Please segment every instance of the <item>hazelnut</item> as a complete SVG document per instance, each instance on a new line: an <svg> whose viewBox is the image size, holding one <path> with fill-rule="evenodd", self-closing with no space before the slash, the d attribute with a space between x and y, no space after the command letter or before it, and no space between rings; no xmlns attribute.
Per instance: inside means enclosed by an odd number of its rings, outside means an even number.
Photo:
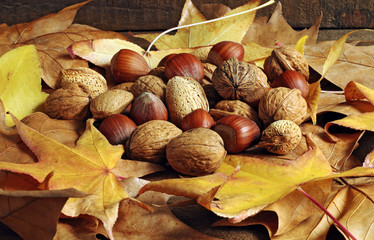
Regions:
<svg viewBox="0 0 374 240"><path fill-rule="evenodd" d="M166 107L162 101L155 95L151 93L147 92L143 92L143 93L136 97L133 102L130 112L130 116L134 121L135 123L139 125L151 120L168 120L168 111Z"/></svg>
<svg viewBox="0 0 374 240"><path fill-rule="evenodd" d="M206 128L210 128L215 125L215 122L209 113L203 109L199 108L186 115L182 120L181 125L182 130L185 131L189 130L189 129L202 127Z"/></svg>
<svg viewBox="0 0 374 240"><path fill-rule="evenodd" d="M223 41L216 43L211 49L208 55L207 61L217 66L221 65L223 61L225 61L232 57L236 58L240 61L242 61L243 60L245 51L243 45L239 43L231 41Z"/></svg>
<svg viewBox="0 0 374 240"><path fill-rule="evenodd" d="M302 97L300 89L291 89L283 87L279 87L266 91L260 100L258 110L259 116L260 118L266 126L273 122L277 120L289 120L294 121L297 125L301 124L304 120L307 114L307 105L306 100Z"/></svg>
<svg viewBox="0 0 374 240"><path fill-rule="evenodd" d="M174 56L167 61L165 65L165 74L168 79L170 79L174 77L174 76L178 76L189 77L194 79L200 83L204 76L204 68L200 60L195 56L191 54L187 53L181 53Z"/></svg>
<svg viewBox="0 0 374 240"><path fill-rule="evenodd" d="M210 129L204 128L195 128L189 130L174 138L167 144L166 151L167 160L172 168L176 171L180 173L192 176L197 176L206 175L214 172L222 163L227 153L223 145L224 145L222 138L217 133Z"/></svg>
<svg viewBox="0 0 374 240"><path fill-rule="evenodd" d="M262 133L261 139L258 146L262 146L266 148L269 152L277 154L286 154L295 149L299 144L301 140L302 136L301 129L297 124L292 121L288 120L279 120L270 124Z"/></svg>
<svg viewBox="0 0 374 240"><path fill-rule="evenodd" d="M133 131L137 126L131 119L124 115L120 114L114 114L112 115L111 115L106 118L100 123L99 130L107 139L112 145L125 144L126 141L130 136Z"/></svg>

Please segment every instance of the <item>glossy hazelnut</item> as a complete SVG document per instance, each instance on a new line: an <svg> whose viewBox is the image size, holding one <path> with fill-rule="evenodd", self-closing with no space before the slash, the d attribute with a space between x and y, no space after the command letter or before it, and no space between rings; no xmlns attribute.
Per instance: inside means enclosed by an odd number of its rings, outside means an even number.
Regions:
<svg viewBox="0 0 374 240"><path fill-rule="evenodd" d="M214 129L222 138L224 142L225 149L230 153L238 153L244 151L254 143L260 138L260 130L256 123L250 119L239 115L228 115L218 120L214 128Z"/></svg>
<svg viewBox="0 0 374 240"><path fill-rule="evenodd" d="M200 60L195 56L191 54L187 53L180 53L170 59L166 62L165 69L165 74L168 79L170 79L176 76L186 77L190 77L194 79L200 83L204 76L204 67Z"/></svg>
<svg viewBox="0 0 374 240"><path fill-rule="evenodd" d="M168 111L165 105L162 100L152 93L148 92L144 92L134 99L130 112L130 116L133 121L138 125L139 125L151 120L168 120Z"/></svg>
<svg viewBox="0 0 374 240"><path fill-rule="evenodd" d="M172 58L178 54L175 53L171 53L173 54L170 54L162 58L160 62L159 62L157 67L165 67L167 61L171 59Z"/></svg>
<svg viewBox="0 0 374 240"><path fill-rule="evenodd" d="M182 131L186 131L190 129L202 127L205 128L210 128L215 125L215 122L210 114L205 110L201 108L199 108L186 115L182 120L181 125Z"/></svg>
<svg viewBox="0 0 374 240"><path fill-rule="evenodd" d="M304 76L299 73L299 72L292 70L288 70L284 72L280 75L281 76L276 77L271 85L272 88L282 87L286 87L292 89L296 88L300 90L303 98L307 98L309 93L309 85Z"/></svg>
<svg viewBox="0 0 374 240"><path fill-rule="evenodd" d="M119 83L128 82L133 82L139 77L147 74L150 70L150 68L143 56L136 52L128 49L122 49L114 55L111 61L111 70L115 81Z"/></svg>
<svg viewBox="0 0 374 240"><path fill-rule="evenodd" d="M209 52L207 60L208 62L217 66L221 65L222 63L232 57L234 57L241 61L243 60L245 51L243 45L239 43L231 41L221 41L213 46Z"/></svg>
<svg viewBox="0 0 374 240"><path fill-rule="evenodd" d="M131 119L124 115L120 114L115 114L109 116L102 121L99 127L99 131L103 134L112 145L124 144L126 141L130 136L133 131L137 126Z"/></svg>

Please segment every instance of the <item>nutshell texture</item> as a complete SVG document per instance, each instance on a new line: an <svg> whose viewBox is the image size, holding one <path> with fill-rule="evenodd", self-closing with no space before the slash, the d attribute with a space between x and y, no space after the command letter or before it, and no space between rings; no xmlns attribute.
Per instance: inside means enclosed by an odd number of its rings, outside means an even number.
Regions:
<svg viewBox="0 0 374 240"><path fill-rule="evenodd" d="M279 76L284 72L288 70L293 70L298 72L304 76L307 81L309 78L309 66L306 60L302 54L295 49L290 47L283 47L278 49L274 49L269 57L266 58L264 64L264 70L270 82L273 82L274 79Z"/></svg>
<svg viewBox="0 0 374 240"><path fill-rule="evenodd" d="M238 115L246 117L252 120L261 128L263 124L259 117L257 113L251 106L244 102L239 100L220 100L212 109L211 108L209 113L210 113L214 120L217 121L222 118L229 115Z"/></svg>
<svg viewBox="0 0 374 240"><path fill-rule="evenodd" d="M302 135L300 127L292 121L288 120L279 120L270 124L262 133L261 139L259 145L265 147L269 152L277 154L286 154L295 149L301 141Z"/></svg>
<svg viewBox="0 0 374 240"><path fill-rule="evenodd" d="M105 78L100 74L94 70L88 68L82 67L75 68L65 69L61 70L58 81L57 87L60 88L70 83L79 83L87 88L90 95L93 98L97 97L100 94L107 91L107 82Z"/></svg>
<svg viewBox="0 0 374 240"><path fill-rule="evenodd" d="M163 120L152 120L138 126L132 133L126 145L126 153L130 159L132 159L157 163L163 162L166 158L165 150L168 143L174 138L181 134L182 130L174 125L173 123Z"/></svg>
<svg viewBox="0 0 374 240"><path fill-rule="evenodd" d="M254 95L258 88L269 88L269 85L267 81L267 77L263 71L258 67L256 65L237 60L236 58L231 58L222 63L214 72L212 76L212 82L214 87L217 91L224 99L239 100L243 100L248 95ZM258 101L260 96L258 96L258 99L252 99L253 102Z"/></svg>
<svg viewBox="0 0 374 240"><path fill-rule="evenodd" d="M169 113L170 121L180 127L182 119L188 114L194 110L200 108L204 109L205 111L209 111L209 104L203 88L199 82L192 78L186 77L175 76L168 81L166 89L166 103Z"/></svg>
<svg viewBox="0 0 374 240"><path fill-rule="evenodd" d="M224 143L219 134L212 130L205 128L194 128L183 133L169 142L166 148L166 154L168 162L173 169L180 173L192 176L200 176L212 173L221 165L227 153L224 147Z"/></svg>
<svg viewBox="0 0 374 240"><path fill-rule="evenodd" d="M69 83L71 84L67 84L53 92L48 96L45 102L44 107L45 113L52 118L56 119L75 120L84 120L87 116L89 112L90 96L87 88L82 85L74 83Z"/></svg>
<svg viewBox="0 0 374 240"><path fill-rule="evenodd" d="M166 85L163 80L159 77L152 75L146 75L138 78L131 87L130 91L134 96L135 98L144 92L149 92L155 95L160 98L165 103L165 99Z"/></svg>
<svg viewBox="0 0 374 240"><path fill-rule="evenodd" d="M109 90L103 93L98 96L91 102L90 107L93 117L97 119L101 119L107 117L111 115L120 113L126 109L128 105L132 102L133 98L134 98L132 93L124 90L116 89L112 89L114 90Z"/></svg>
<svg viewBox="0 0 374 240"><path fill-rule="evenodd" d="M283 87L279 87L266 91L260 100L259 104L258 113L260 118L266 126L273 122L279 120L289 120L294 121L297 125L301 124L304 120L307 114L307 105L306 100L302 97L300 89L291 89Z"/></svg>

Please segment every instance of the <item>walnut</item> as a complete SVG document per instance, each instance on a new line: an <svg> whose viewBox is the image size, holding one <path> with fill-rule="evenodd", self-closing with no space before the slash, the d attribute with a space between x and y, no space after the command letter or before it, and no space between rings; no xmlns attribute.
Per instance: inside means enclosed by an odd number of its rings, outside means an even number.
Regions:
<svg viewBox="0 0 374 240"><path fill-rule="evenodd" d="M266 126L273 122L277 120L289 120L293 121L298 125L302 123L305 118L307 114L307 105L306 100L302 97L300 89L291 89L283 87L279 87L277 88L271 89L265 92L259 103L258 113L260 118Z"/></svg>
<svg viewBox="0 0 374 240"><path fill-rule="evenodd" d="M163 120L152 120L138 126L132 133L129 139L126 144L126 153L129 158L132 159L157 163L163 162L166 158L165 150L167 145L169 141L181 134L183 131L170 122Z"/></svg>
<svg viewBox="0 0 374 240"><path fill-rule="evenodd" d="M239 100L220 100L209 112L214 120L217 121L223 117L229 115L238 115L246 117L254 121L259 127L261 129L263 124L262 123L257 113L251 106L244 102Z"/></svg>
<svg viewBox="0 0 374 240"><path fill-rule="evenodd" d="M152 75L146 75L138 78L136 80L132 86L130 90L134 97L135 98L144 92L149 92L155 95L160 98L165 103L165 99L166 85L162 79L156 76Z"/></svg>
<svg viewBox="0 0 374 240"><path fill-rule="evenodd" d="M295 149L301 141L302 135L300 127L292 121L288 120L279 120L270 124L262 133L261 139L258 145L266 148L268 152L279 154L286 154Z"/></svg>
<svg viewBox="0 0 374 240"><path fill-rule="evenodd" d="M124 90L116 89L112 89L114 90L109 90L103 93L98 96L91 102L90 107L91 112L94 118L102 119L111 115L120 113L124 111L132 101L134 97L132 93Z"/></svg>
<svg viewBox="0 0 374 240"><path fill-rule="evenodd" d="M183 133L170 141L166 148L166 154L168 162L173 169L180 173L192 176L199 176L209 174L215 171L222 163L227 153L224 147L224 143L220 135L211 129L203 128L194 128Z"/></svg>
<svg viewBox="0 0 374 240"><path fill-rule="evenodd" d="M228 60L223 62L214 72L212 78L212 82L214 87L217 91L224 99L239 100L243 100L248 94L253 96L255 92L257 92L259 88L269 88L266 75L260 68L255 65L240 61L235 58L231 58ZM258 99L254 99L251 101L258 101ZM262 96L258 96L259 99Z"/></svg>
<svg viewBox="0 0 374 240"><path fill-rule="evenodd" d="M107 91L107 81L102 75L95 71L89 68L83 67L79 67L77 68L63 69L60 73L57 84L57 88L60 88L67 84L74 83L79 83L86 87L91 97L94 98L103 92Z"/></svg>
<svg viewBox="0 0 374 240"><path fill-rule="evenodd" d="M165 81L167 81L168 80L165 74L165 67L163 66L159 67L157 67L150 70L150 72L146 75L151 75L156 76L164 80Z"/></svg>
<svg viewBox="0 0 374 240"><path fill-rule="evenodd" d="M196 109L201 108L209 112L209 104L206 95L202 86L194 79L189 77L185 77L175 76L168 81L166 91L166 104L169 111L170 121L175 124L179 127L183 118L189 113Z"/></svg>
<svg viewBox="0 0 374 240"><path fill-rule="evenodd" d="M89 110L89 106L91 98L89 93L86 87L80 84L75 83L67 84L51 93L47 98L44 104L44 110L47 115L52 118L58 119L71 120L84 120L88 116Z"/></svg>
<svg viewBox="0 0 374 240"><path fill-rule="evenodd" d="M284 71L289 70L293 70L298 72L304 76L307 81L309 78L309 67L307 62L303 55L295 49L290 47L283 47L278 49L274 49L269 57L266 58L264 64L264 71L268 77L269 81L272 82L277 77L281 75Z"/></svg>
<svg viewBox="0 0 374 240"><path fill-rule="evenodd" d="M131 88L131 86L135 83L133 82L126 82L122 83L115 85L109 89L113 90L114 89L118 89L128 91L130 92Z"/></svg>

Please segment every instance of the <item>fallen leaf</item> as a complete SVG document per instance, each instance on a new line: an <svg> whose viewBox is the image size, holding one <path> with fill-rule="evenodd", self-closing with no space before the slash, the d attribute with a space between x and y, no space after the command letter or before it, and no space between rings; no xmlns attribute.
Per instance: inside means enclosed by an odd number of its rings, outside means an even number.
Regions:
<svg viewBox="0 0 374 240"><path fill-rule="evenodd" d="M374 104L374 90L371 89L359 83L357 83L353 81L350 81L346 86L344 90L345 98L348 103L350 103L354 101L355 100L360 100L367 99L373 106Z"/></svg>
<svg viewBox="0 0 374 240"><path fill-rule="evenodd" d="M106 139L93 125L93 119L87 121L86 129L77 142L75 148L70 148L50 138L27 126L15 118L13 118L16 124L18 132L22 140L35 154L38 158L38 162L30 164L20 164L8 162L0 162L0 169L28 174L41 181L51 172L55 172L50 181L50 189L55 190L73 186L78 190L90 194L88 197L77 199L72 198L68 200L63 210L64 215L76 217L81 214L86 214L94 216L98 218L104 223L109 235L117 217L119 201L127 197L127 194L119 182L117 178L111 171L120 159L124 151L122 146L112 146Z"/></svg>
<svg viewBox="0 0 374 240"><path fill-rule="evenodd" d="M192 27L178 29L175 35L162 35L155 43L156 49L189 48L212 45L221 41L228 40L236 42L241 42L244 36L252 22L255 16L255 11L226 19ZM181 26L205 21L206 19L194 5L191 0L186 0L178 26ZM239 7L226 13L224 16L226 16L254 8L259 5L260 1L258 0L253 0ZM139 34L135 37L143 38L151 42L160 34Z"/></svg>
<svg viewBox="0 0 374 240"><path fill-rule="evenodd" d="M64 30L70 26L74 19L76 14L80 7L90 2L90 0L70 6L66 7L59 12L54 14L47 15L39 19L33 21L29 23L24 23L18 24L11 26L2 26L1 30L0 39L0 44L9 45L27 41L29 40L46 34L64 31Z"/></svg>
<svg viewBox="0 0 374 240"><path fill-rule="evenodd" d="M140 190L140 193L150 190L157 191L199 199L209 203L202 205L219 216L229 218L236 223L244 219L243 216L247 217L256 213L267 205L280 199L293 191L300 185L320 176L331 175L331 170L330 166L317 146L311 142L313 149L307 152L296 160L290 162L286 165L276 165L256 158L239 156L229 155L215 174L206 176L186 179L163 180L149 183ZM211 202L204 198L204 194L209 195L209 191L213 191L217 187L219 188ZM240 170L236 172L237 166L240 166ZM233 177L229 177L232 173Z"/></svg>
<svg viewBox="0 0 374 240"><path fill-rule="evenodd" d="M4 223L24 239L52 239L56 231L57 223L61 210L69 197L80 198L86 196L86 194L71 188L70 189L54 190L38 190L39 183L34 180L33 183L26 176L22 177L18 174L0 172L0 200L0 206L2 210L0 214L0 221Z"/></svg>
<svg viewBox="0 0 374 240"><path fill-rule="evenodd" d="M5 111L11 111L17 118L22 118L38 110L45 100L48 94L41 92L42 88L40 74L40 64L35 46L31 45L20 47L8 52L0 57L0 97L5 107ZM14 124L8 115L6 118L6 124L10 126Z"/></svg>
<svg viewBox="0 0 374 240"><path fill-rule="evenodd" d="M282 14L282 5L279 1L272 15L268 21L264 22L257 17L250 26L242 41L243 44L253 42L265 47L274 47L278 43L285 45L292 45L296 44L298 40L304 36L308 36L307 44L315 44L317 40L318 33L320 24L322 19L322 15L318 18L314 24L309 29L300 31L295 31L287 22L284 18Z"/></svg>

